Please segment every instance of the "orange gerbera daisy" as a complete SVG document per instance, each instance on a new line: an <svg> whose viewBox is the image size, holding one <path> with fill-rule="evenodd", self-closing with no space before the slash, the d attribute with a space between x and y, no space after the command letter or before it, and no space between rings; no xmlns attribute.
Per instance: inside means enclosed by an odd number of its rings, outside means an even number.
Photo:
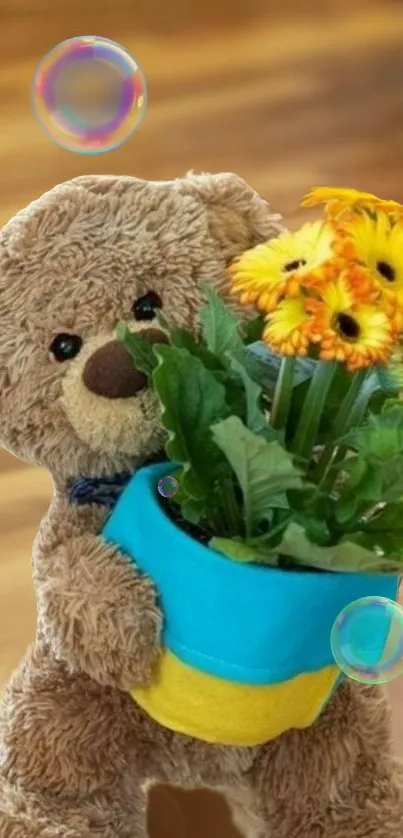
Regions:
<svg viewBox="0 0 403 838"><path fill-rule="evenodd" d="M396 332L401 330L403 323L403 227L399 224L393 224L386 213L380 211L373 217L362 215L357 217L353 223L342 222L337 225L336 250L350 263L349 270L351 284L354 290L362 299L367 301L382 298L384 307L392 321Z"/></svg>
<svg viewBox="0 0 403 838"><path fill-rule="evenodd" d="M316 304L321 310L323 335L320 341L320 357L324 360L333 360L344 362L350 371L366 368L372 365L386 363L389 358L393 344L393 331L389 316L380 304L362 303L356 298L346 275L341 275L336 281L321 289L320 300Z"/></svg>
<svg viewBox="0 0 403 838"><path fill-rule="evenodd" d="M384 200L370 193L362 192L358 190L340 187L318 187L310 190L301 202L301 206L306 207L312 207L323 204L327 213L332 216L337 216L346 211L359 209L380 210L397 217L403 216L403 206L397 202L392 200Z"/></svg>

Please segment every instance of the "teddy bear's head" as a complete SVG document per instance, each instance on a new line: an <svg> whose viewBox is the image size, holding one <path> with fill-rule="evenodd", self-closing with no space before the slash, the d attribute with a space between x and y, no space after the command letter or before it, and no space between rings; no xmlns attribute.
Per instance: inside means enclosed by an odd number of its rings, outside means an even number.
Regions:
<svg viewBox="0 0 403 838"><path fill-rule="evenodd" d="M15 216L0 233L0 445L25 460L41 464L63 481L80 474L101 475L128 469L150 457L162 443L156 398L147 388L144 375L133 368L133 362L115 336L115 327L120 320L130 321L130 329L143 332L151 342L165 339L154 318L160 308L171 322L196 329L201 297L198 282L204 279L224 288L227 264L243 250L279 232L280 218L271 214L267 203L241 179L232 174L192 175L170 182L149 182L128 177L84 176L54 188Z"/></svg>

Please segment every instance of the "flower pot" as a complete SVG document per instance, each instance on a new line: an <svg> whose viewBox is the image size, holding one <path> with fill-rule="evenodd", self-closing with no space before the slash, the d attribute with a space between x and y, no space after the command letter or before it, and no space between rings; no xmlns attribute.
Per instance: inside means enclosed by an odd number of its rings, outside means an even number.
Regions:
<svg viewBox="0 0 403 838"><path fill-rule="evenodd" d="M170 729L207 741L236 746L251 746L270 740L288 729L307 727L316 719L340 681L340 672L334 662L330 646L330 633L337 614L351 602L365 596L377 595L396 599L398 579L390 576L283 570L270 567L237 563L192 539L166 516L159 502L157 483L162 476L172 472L172 465L164 463L141 469L132 479L122 494L104 529L104 538L117 544L157 586L164 616L163 650L156 675L149 687L133 690L133 697L156 721Z"/></svg>

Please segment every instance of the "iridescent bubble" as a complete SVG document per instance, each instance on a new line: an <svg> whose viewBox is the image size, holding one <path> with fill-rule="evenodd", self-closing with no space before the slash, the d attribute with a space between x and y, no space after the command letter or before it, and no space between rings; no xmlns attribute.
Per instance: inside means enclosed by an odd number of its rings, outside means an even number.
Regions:
<svg viewBox="0 0 403 838"><path fill-rule="evenodd" d="M177 493L179 486L178 482L173 476L165 476L159 480L157 485L158 491L164 498L171 498Z"/></svg>
<svg viewBox="0 0 403 838"><path fill-rule="evenodd" d="M334 659L342 672L354 680L369 684L378 684L390 681L403 674L403 607L394 601L383 597L371 596L354 601L341 611L333 625L330 642Z"/></svg>
<svg viewBox="0 0 403 838"><path fill-rule="evenodd" d="M55 143L67 150L83 154L96 154L108 151L123 144L140 124L144 116L147 103L146 81L142 72L134 58L120 45L107 39L95 36L81 36L72 38L57 45L42 59L35 73L32 88L32 99L34 112L41 128Z"/></svg>

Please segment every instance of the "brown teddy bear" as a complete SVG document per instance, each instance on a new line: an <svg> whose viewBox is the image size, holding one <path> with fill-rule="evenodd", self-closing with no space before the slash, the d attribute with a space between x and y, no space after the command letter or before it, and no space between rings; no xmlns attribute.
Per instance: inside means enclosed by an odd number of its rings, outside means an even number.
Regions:
<svg viewBox="0 0 403 838"><path fill-rule="evenodd" d="M129 695L129 689L147 682L157 670L162 617L153 585L121 553L100 538L101 528L129 473L158 453L163 443L155 397L113 334L118 320L128 320L152 342L165 338L153 319L161 307L172 322L196 328L201 299L198 282L204 279L224 288L227 264L240 252L279 232L280 220L248 185L232 174L190 176L171 182L146 182L132 178L83 177L57 187L11 219L0 235L0 443L15 455L49 469L54 479L54 498L34 544L33 567L38 606L37 638L4 694L0 712L0 838L145 838L147 789L159 780L187 787L205 786L224 791L245 838L397 838L403 834L403 772L391 755L389 711L381 690L346 681L311 729L291 731L260 747L236 748L209 744L166 730L146 716Z"/></svg>

